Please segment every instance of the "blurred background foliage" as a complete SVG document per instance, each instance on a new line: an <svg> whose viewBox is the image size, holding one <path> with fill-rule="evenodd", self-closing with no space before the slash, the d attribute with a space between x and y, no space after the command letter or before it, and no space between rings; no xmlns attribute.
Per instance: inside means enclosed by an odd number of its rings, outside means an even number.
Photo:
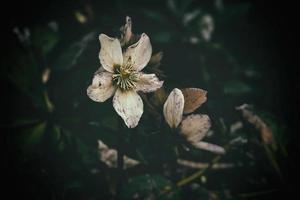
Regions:
<svg viewBox="0 0 300 200"><path fill-rule="evenodd" d="M117 0L109 1L77 0L75 1L54 1L26 2L6 7L13 12L7 21L8 31L4 43L8 45L1 57L1 85L5 87L3 107L7 112L2 112L1 126L4 144L5 169L9 178L7 182L8 187L14 189L10 196L21 195L35 199L114 199L116 176L116 170L107 166L99 159L98 140L100 139L112 148L116 148L119 123L118 117L112 107L111 99L101 104L91 101L86 94L86 89L99 65L98 54L100 46L98 39L100 33L118 36L120 26L124 24L126 15L131 16L133 21L133 32L138 33L146 32L150 37L154 52L163 51L162 64L159 69L161 79L165 80L165 87L168 93L172 88L197 87L208 90L208 100L200 109L201 113L208 114L212 120L212 132L205 140L227 147L227 152L223 157L190 148L180 152L181 158L204 163L213 163L208 168L194 169L177 164L172 145L169 141L169 135L163 132L160 125L163 119L157 118L153 120L153 110L161 114L161 106L147 107L137 129L124 131L125 154L138 160L142 163L125 171L126 183L122 190L121 199L269 199L290 193L290 171L294 165L290 158L293 153L291 146L293 138L292 130L293 116L291 100L293 96L292 69L290 59L287 27L285 14L277 12L279 4L265 3L258 1L213 1L177 0L125 1ZM247 108L248 114L235 108L245 103L250 104ZM252 116L267 127L267 131L261 129ZM223 163L230 167L213 167ZM189 176L196 174L196 178L188 181Z"/></svg>

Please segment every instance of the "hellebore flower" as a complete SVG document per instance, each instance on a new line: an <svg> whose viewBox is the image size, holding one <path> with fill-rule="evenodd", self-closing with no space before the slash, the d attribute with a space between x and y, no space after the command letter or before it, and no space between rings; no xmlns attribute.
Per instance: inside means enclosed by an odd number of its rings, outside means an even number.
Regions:
<svg viewBox="0 0 300 200"><path fill-rule="evenodd" d="M205 137L211 126L211 124L209 116L204 114L193 114L183 117L183 114L188 114L192 112L202 105L206 100L206 91L201 89L195 88L187 88L180 90L175 87L169 95L164 105L163 111L165 119L168 124L172 129L179 128L180 134L184 136L194 147L201 149L207 150L212 152L221 154L225 153L225 149L220 146L201 141Z"/></svg>
<svg viewBox="0 0 300 200"><path fill-rule="evenodd" d="M154 91L158 89L162 86L163 82L159 80L155 74L146 74L140 71L149 63L152 53L152 48L149 37L144 32L138 41L125 49L122 49L121 44L119 39L109 37L104 34L100 34L99 38L101 45L101 49L99 54L99 58L102 66L95 74L92 83L87 90L87 95L93 100L97 102L103 102L113 96L113 107L129 128L133 128L137 126L143 112L143 103L141 98L137 92L141 91L145 93Z"/></svg>

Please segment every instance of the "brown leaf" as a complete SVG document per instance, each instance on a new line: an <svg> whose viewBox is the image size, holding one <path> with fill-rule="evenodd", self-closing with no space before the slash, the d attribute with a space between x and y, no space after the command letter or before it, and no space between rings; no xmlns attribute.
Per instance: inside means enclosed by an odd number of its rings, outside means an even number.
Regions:
<svg viewBox="0 0 300 200"><path fill-rule="evenodd" d="M155 91L153 97L153 102L156 106L160 106L163 105L163 104L166 100L167 99L167 95L165 90L164 87L161 87L161 88Z"/></svg>
<svg viewBox="0 0 300 200"><path fill-rule="evenodd" d="M153 54L148 64L149 65L154 67L158 67L160 64L163 56L163 52L159 52L154 54Z"/></svg>
<svg viewBox="0 0 300 200"><path fill-rule="evenodd" d="M184 110L184 114L187 114L192 112L202 105L207 100L206 93L207 95L207 91L197 88L186 88L181 90L184 96L185 101Z"/></svg>

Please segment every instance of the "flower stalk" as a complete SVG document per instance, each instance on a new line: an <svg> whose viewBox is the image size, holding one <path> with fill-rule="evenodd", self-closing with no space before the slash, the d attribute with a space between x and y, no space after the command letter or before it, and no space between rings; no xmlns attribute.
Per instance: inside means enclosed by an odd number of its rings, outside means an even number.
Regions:
<svg viewBox="0 0 300 200"><path fill-rule="evenodd" d="M124 140L123 134L124 136L123 130L123 126L121 118L119 118L119 130L117 134L118 134L117 154L117 169L118 173L116 189L116 193L117 197L120 197L120 195L122 188L124 176Z"/></svg>

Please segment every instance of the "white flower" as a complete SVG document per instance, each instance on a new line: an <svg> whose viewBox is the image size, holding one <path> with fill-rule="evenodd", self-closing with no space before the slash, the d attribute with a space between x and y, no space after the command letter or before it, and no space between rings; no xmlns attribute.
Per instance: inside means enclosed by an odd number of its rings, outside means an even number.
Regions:
<svg viewBox="0 0 300 200"><path fill-rule="evenodd" d="M181 90L174 88L168 97L164 105L163 111L165 119L169 126L173 129L179 127L180 134L181 134L195 147L201 149L207 150L212 152L221 154L225 152L224 148L216 145L201 141L205 137L211 126L210 118L204 114L193 114L189 115L183 119L183 114L187 114L192 112L202 105L206 100L206 91L201 89L195 88L186 88Z"/></svg>
<svg viewBox="0 0 300 200"><path fill-rule="evenodd" d="M101 45L99 56L102 67L95 73L92 83L88 88L87 91L88 96L93 100L97 102L103 102L114 95L113 100L113 106L116 111L122 118L127 126L127 127L132 128L136 127L140 119L143 112L143 103L141 98L138 94L137 91L146 92L152 92L158 89L162 86L163 82L158 79L155 74L146 74L140 71L148 64L152 54L152 49L149 37L144 32L135 44L133 44L123 51L122 50L120 42L117 38L111 38L104 34L100 34L99 38Z"/></svg>

